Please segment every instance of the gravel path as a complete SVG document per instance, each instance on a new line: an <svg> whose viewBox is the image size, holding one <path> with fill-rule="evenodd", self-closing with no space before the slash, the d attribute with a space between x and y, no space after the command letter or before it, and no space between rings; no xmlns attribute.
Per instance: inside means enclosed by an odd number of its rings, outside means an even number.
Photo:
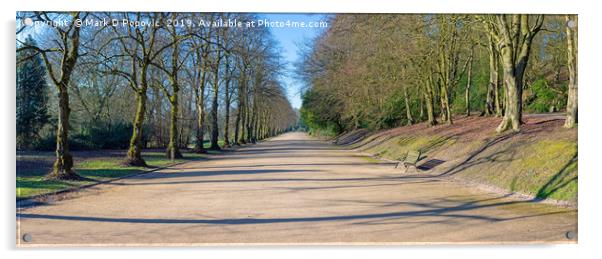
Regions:
<svg viewBox="0 0 602 259"><path fill-rule="evenodd" d="M192 245L215 244L342 244L422 243L427 242L443 243L454 242L474 243L509 242L577 242L566 238L567 231L577 232L577 211L548 205L512 200L499 195L469 188L443 179L417 174L403 174L391 164L374 162L353 151L339 149L325 142L313 139L302 133L288 133L262 143L211 157L207 160L191 162L167 169L106 184L78 193L67 199L29 208L19 209L17 216L17 241L20 246L59 245ZM20 241L24 233L32 237L30 242Z"/></svg>

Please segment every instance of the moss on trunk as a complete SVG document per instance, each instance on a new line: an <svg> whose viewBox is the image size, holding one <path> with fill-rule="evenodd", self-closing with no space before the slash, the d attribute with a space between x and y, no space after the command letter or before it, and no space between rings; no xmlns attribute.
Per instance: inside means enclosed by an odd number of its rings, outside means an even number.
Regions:
<svg viewBox="0 0 602 259"><path fill-rule="evenodd" d="M136 94L136 113L134 118L132 135L130 141L130 145L124 164L130 166L141 166L146 167L147 165L141 154L142 148L142 141L143 130L142 126L146 110L146 101L147 97L145 88L144 90L140 89Z"/></svg>

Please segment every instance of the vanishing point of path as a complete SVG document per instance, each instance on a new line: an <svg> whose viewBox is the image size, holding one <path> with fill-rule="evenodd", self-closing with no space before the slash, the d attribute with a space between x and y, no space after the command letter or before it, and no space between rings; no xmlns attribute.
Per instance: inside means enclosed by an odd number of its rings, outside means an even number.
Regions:
<svg viewBox="0 0 602 259"><path fill-rule="evenodd" d="M443 242L500 242L547 241L572 242L565 237L565 232L577 230L577 211L553 206L507 199L500 195L472 189L444 179L417 174L404 174L389 163L377 163L353 151L340 149L325 142L313 139L303 133L288 133L262 143L219 155L215 155L206 160L191 162L160 171L100 185L63 200L19 210L17 214L19 234L29 233L33 240L29 243L18 242L22 245L58 244L79 245L177 245L223 243L251 243L340 244Z"/></svg>

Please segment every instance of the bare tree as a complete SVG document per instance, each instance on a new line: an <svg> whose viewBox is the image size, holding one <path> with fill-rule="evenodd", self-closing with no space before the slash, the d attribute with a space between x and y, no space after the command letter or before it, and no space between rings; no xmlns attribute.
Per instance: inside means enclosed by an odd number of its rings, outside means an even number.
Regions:
<svg viewBox="0 0 602 259"><path fill-rule="evenodd" d="M504 116L496 131L501 132L511 129L514 131L518 131L522 122L522 104L523 78L528 62L533 40L535 36L541 29L544 19L544 15L537 15L515 14L511 15L499 14L500 15L484 16L482 19L485 23L487 29L496 44L496 48L499 50L503 69L503 79L506 92Z"/></svg>
<svg viewBox="0 0 602 259"><path fill-rule="evenodd" d="M43 58L48 75L58 91L59 101L59 113L56 134L56 159L53 166L53 170L47 175L47 179L73 180L80 180L84 179L73 171L73 159L69 149L69 119L70 115L69 94L69 84L78 59L82 53L79 52L80 44L80 35L81 27L77 22L80 18L84 18L88 15L76 12L67 15L59 13L36 12L32 16L27 18L37 21L41 21L49 25L56 39L51 41L53 46L45 47L33 46L21 41L21 46L16 51L21 51L31 49L35 50ZM60 26L54 22L58 17L62 18L66 16L70 19L66 26ZM55 55L60 60L53 63L51 55Z"/></svg>

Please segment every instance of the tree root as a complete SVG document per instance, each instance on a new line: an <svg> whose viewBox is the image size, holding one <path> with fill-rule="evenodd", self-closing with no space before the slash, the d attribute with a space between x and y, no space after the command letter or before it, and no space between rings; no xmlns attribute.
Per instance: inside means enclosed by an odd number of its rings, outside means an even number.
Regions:
<svg viewBox="0 0 602 259"><path fill-rule="evenodd" d="M132 157L128 157L121 163L126 166L144 167L148 167L144 159L140 158Z"/></svg>
<svg viewBox="0 0 602 259"><path fill-rule="evenodd" d="M53 170L53 171L49 173L45 178L44 176L44 180L58 180L77 181L88 181L93 180L85 177L83 177L76 173L72 170Z"/></svg>

